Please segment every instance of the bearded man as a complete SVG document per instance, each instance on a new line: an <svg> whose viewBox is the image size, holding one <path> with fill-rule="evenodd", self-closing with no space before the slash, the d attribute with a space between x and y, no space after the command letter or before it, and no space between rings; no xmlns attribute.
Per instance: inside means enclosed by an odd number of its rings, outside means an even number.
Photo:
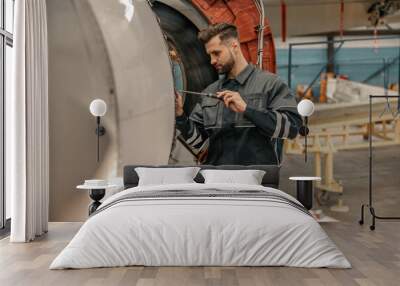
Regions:
<svg viewBox="0 0 400 286"><path fill-rule="evenodd" d="M184 113L182 96L176 93L176 125L187 144L196 152L208 149L204 164L219 165L263 165L280 164L283 139L296 137L302 122L301 118L297 111L295 98L285 83L276 75L259 69L247 62L241 50L237 28L233 25L225 23L210 25L207 29L200 31L198 37L204 43L207 54L210 56L211 64L220 75L219 79L207 87L203 92L216 95L218 99L211 97L204 97L201 102L197 104L189 116Z"/></svg>

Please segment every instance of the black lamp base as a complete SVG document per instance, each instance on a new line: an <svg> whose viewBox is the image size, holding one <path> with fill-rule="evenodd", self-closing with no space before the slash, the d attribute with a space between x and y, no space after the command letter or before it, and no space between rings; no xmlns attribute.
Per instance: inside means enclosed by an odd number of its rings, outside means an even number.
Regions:
<svg viewBox="0 0 400 286"><path fill-rule="evenodd" d="M104 126L100 126L98 127L97 127L95 131L96 135L101 136L105 135L106 131L106 130Z"/></svg>
<svg viewBox="0 0 400 286"><path fill-rule="evenodd" d="M94 201L89 207L88 212L89 210L89 216L94 212L97 210L97 209L101 204L100 200L105 196L105 189L91 189L89 192L89 194L90 198Z"/></svg>
<svg viewBox="0 0 400 286"><path fill-rule="evenodd" d="M308 127L303 125L303 127L302 125L299 129L299 134L302 136L307 136L309 133L309 129Z"/></svg>
<svg viewBox="0 0 400 286"><path fill-rule="evenodd" d="M311 180L298 180L297 183L297 200L301 202L307 210L311 209L313 205L313 181Z"/></svg>

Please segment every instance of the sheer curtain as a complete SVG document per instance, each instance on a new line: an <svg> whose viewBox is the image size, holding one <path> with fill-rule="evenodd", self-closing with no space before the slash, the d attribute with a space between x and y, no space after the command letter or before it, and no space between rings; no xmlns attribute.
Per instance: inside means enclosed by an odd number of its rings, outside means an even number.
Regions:
<svg viewBox="0 0 400 286"><path fill-rule="evenodd" d="M45 0L20 0L15 2L14 43L14 54L13 91L6 101L7 108L6 113L6 186L11 188L11 233L10 242L25 242L30 241L46 232L48 227L49 161L48 108L48 61L46 7Z"/></svg>

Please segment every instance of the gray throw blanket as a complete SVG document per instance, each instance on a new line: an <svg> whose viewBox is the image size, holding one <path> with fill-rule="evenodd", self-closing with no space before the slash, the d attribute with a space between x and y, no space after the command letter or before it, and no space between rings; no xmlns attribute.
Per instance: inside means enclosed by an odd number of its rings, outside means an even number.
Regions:
<svg viewBox="0 0 400 286"><path fill-rule="evenodd" d="M194 198L199 199L203 198L209 200L215 198L245 199L249 200L253 198L259 200L274 202L291 206L307 215L311 215L307 209L302 205L285 197L272 192L255 190L225 191L213 189L205 189L203 190L195 190L191 191L187 190L179 190L145 191L131 192L119 197L115 200L103 205L96 211L91 214L91 217L106 210L111 207L127 201L138 201L158 199L190 200Z"/></svg>

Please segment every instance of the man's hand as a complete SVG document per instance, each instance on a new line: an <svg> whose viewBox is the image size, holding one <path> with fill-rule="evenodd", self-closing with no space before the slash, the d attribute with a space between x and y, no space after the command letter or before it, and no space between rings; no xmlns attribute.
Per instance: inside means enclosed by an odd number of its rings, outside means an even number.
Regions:
<svg viewBox="0 0 400 286"><path fill-rule="evenodd" d="M175 109L176 117L181 116L182 116L184 112L183 107L183 100L182 96L175 91Z"/></svg>
<svg viewBox="0 0 400 286"><path fill-rule="evenodd" d="M246 110L247 105L238 92L231 91L227 90L219 92L217 92L217 96L223 99L225 106L235 112L242 113Z"/></svg>

